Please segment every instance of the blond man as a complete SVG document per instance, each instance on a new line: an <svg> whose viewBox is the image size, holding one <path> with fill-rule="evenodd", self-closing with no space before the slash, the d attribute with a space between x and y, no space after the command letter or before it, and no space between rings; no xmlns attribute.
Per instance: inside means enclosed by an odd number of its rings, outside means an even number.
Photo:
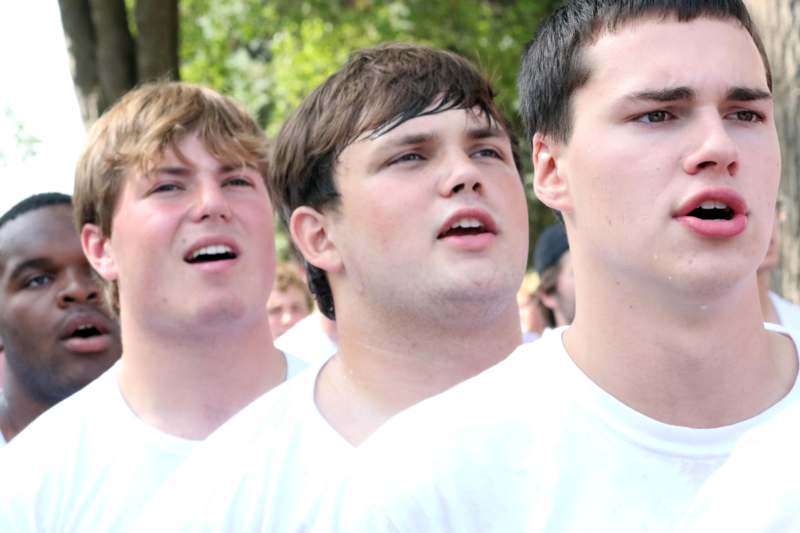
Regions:
<svg viewBox="0 0 800 533"><path fill-rule="evenodd" d="M47 413L3 451L0 463L5 480L0 498L0 531L122 531L163 480L208 434L244 406L294 373L297 365L273 348L265 307L274 275L273 214L264 179L268 174L266 141L258 126L237 104L213 91L182 83L156 83L132 91L94 124L75 176L74 213L85 255L106 284L107 299L120 318L123 352L120 362L91 385Z"/></svg>

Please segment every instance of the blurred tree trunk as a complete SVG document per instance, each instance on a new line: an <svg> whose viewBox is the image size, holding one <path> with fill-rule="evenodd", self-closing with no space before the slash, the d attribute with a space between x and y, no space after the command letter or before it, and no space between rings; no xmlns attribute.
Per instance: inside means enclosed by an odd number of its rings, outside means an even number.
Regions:
<svg viewBox="0 0 800 533"><path fill-rule="evenodd" d="M783 168L780 197L782 205L781 239L782 243L780 268L774 276L775 288L787 298L800 304L800 9L800 0L745 0L760 29L773 71L776 122L781 142Z"/></svg>
<svg viewBox="0 0 800 533"><path fill-rule="evenodd" d="M71 71L84 123L88 127L112 104L138 83L157 78L178 79L178 33L177 0L139 0L135 6L136 20L139 31L138 39L131 31L124 0L59 0L62 22L71 63Z"/></svg>
<svg viewBox="0 0 800 533"><path fill-rule="evenodd" d="M162 0L137 0L135 10L136 24L138 29L137 50L137 73L139 82L160 78L179 79L179 69L178 48L179 44L178 33L179 29L177 0L166 1Z"/></svg>

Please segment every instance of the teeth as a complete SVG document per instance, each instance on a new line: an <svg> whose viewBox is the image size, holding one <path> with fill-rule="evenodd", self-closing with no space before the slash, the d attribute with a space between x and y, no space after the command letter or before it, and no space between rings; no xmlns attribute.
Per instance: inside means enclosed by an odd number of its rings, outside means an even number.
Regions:
<svg viewBox="0 0 800 533"><path fill-rule="evenodd" d="M75 330L78 331L90 329L94 329L94 326L90 325L81 325Z"/></svg>
<svg viewBox="0 0 800 533"><path fill-rule="evenodd" d="M465 228L465 229L474 228L478 228L482 227L482 223L478 220L474 218L466 218L458 221L452 225L451 225L450 229Z"/></svg>
<svg viewBox="0 0 800 533"><path fill-rule="evenodd" d="M194 259L202 255L219 255L227 253L233 253L232 249L226 245L212 245L201 248L197 250L191 255L191 259Z"/></svg>
<svg viewBox="0 0 800 533"><path fill-rule="evenodd" d="M705 209L727 209L727 205L721 202L717 201L712 201L704 201L700 206L700 208Z"/></svg>

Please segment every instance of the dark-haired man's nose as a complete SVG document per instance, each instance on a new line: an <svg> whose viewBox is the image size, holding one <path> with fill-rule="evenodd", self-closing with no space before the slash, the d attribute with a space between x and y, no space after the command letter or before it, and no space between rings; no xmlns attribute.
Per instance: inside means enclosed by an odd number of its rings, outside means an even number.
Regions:
<svg viewBox="0 0 800 533"><path fill-rule="evenodd" d="M725 122L718 117L702 118L697 120L696 133L698 140L696 146L684 159L684 170L691 175L697 175L704 172L712 172L722 177L734 177L737 173L739 156L737 144L726 129Z"/></svg>

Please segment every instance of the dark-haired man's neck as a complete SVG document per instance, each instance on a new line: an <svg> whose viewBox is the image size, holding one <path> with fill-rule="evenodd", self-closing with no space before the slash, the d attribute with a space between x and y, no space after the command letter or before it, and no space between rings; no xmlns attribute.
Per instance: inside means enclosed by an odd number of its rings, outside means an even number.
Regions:
<svg viewBox="0 0 800 533"><path fill-rule="evenodd" d="M754 275L725 290L694 295L689 291L679 294L663 286L659 291L630 279L618 284L606 278L595 265L590 272L576 272L577 306L575 322L564 334L564 344L570 356L584 373L608 393L645 415L668 424L692 427L722 427L754 416L773 405L791 390L797 375L797 355L790 338L764 330Z"/></svg>
<svg viewBox="0 0 800 533"><path fill-rule="evenodd" d="M517 302L510 296L508 305L500 313L482 320L441 321L420 315L403 317L398 311L382 319L379 313L361 313L353 320L345 312L337 322L340 349L321 371L316 388L317 405L325 418L346 439L356 446L364 441L391 416L427 398L438 394L502 361L522 342Z"/></svg>

